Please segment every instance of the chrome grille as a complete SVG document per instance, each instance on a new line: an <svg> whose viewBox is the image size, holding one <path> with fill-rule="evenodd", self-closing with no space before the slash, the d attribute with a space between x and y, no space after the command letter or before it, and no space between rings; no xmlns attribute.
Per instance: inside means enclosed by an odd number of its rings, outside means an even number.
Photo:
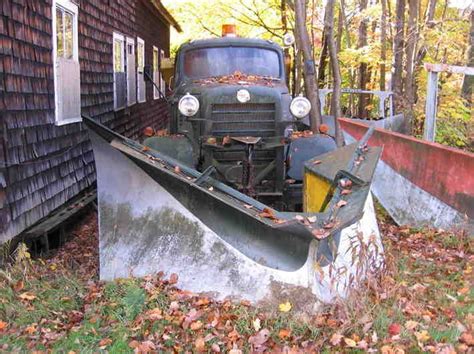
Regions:
<svg viewBox="0 0 474 354"><path fill-rule="evenodd" d="M215 136L255 136L266 137L275 135L275 104L271 103L252 103L250 104L214 104L212 107L212 130L211 134Z"/></svg>

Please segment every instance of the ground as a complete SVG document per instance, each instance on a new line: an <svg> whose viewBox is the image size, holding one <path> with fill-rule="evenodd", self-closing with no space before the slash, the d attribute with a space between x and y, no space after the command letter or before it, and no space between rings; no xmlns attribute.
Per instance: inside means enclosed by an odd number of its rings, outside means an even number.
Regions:
<svg viewBox="0 0 474 354"><path fill-rule="evenodd" d="M304 317L294 317L290 299L269 313L244 302L234 303L229 301L219 302L179 289L179 276L175 274L164 277L163 273L140 279L122 279L108 283L98 282L97 217L92 211L73 229L69 242L49 258L32 260L26 248L20 247L15 254L15 260L9 268L0 271L0 352L61 352L68 353L91 352L227 352L233 354L252 351L261 352L309 353L314 352L380 352L384 353L433 352L441 353L472 352L474 343L474 291L472 286L473 276L474 244L471 236L435 230L397 227L384 217L379 217L385 249L386 268L382 273L367 282L366 286L346 300L325 306L320 313Z"/></svg>

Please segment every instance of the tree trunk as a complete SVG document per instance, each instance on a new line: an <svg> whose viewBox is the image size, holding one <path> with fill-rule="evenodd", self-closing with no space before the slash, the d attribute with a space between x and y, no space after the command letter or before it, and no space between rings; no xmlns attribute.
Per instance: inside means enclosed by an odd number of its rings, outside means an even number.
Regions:
<svg viewBox="0 0 474 354"><path fill-rule="evenodd" d="M425 22L428 28L433 28L435 24L433 20L434 18L437 0L430 0L428 6L426 18Z"/></svg>
<svg viewBox="0 0 474 354"><path fill-rule="evenodd" d="M393 57L392 78L391 87L394 94L396 111L402 110L403 106L403 98L402 100L403 88L402 76L403 70L404 34L405 10L405 0L397 0L396 5L396 19L394 40L393 47Z"/></svg>
<svg viewBox="0 0 474 354"><path fill-rule="evenodd" d="M310 40L306 25L306 8L304 0L295 0L295 22L297 30L298 46L302 52L304 62L303 67L305 82L306 95L312 106L310 114L310 129L315 133L319 133L319 128L321 124L322 120L320 107L319 94L316 77L316 73L311 47Z"/></svg>
<svg viewBox="0 0 474 354"><path fill-rule="evenodd" d="M413 120L413 112L415 101L415 88L414 84L415 80L414 71L416 47L418 39L418 31L417 27L418 15L418 0L408 0L409 4L409 11L406 47L406 61L405 70L406 74L405 79L405 95L407 106L407 122L409 131L411 131Z"/></svg>
<svg viewBox="0 0 474 354"><path fill-rule="evenodd" d="M327 34L325 29L323 30L322 39L322 46L319 60L318 71L318 82L319 86L323 87L325 85L326 75L326 70L328 59L328 50L326 38Z"/></svg>
<svg viewBox="0 0 474 354"><path fill-rule="evenodd" d="M379 87L381 91L385 91L386 73L386 47L387 35L386 31L387 25L387 0L381 0L382 13L381 14L381 54L380 61L381 59L380 70L380 78Z"/></svg>
<svg viewBox="0 0 474 354"><path fill-rule="evenodd" d="M361 21L359 26L358 33L358 41L357 48L361 48L367 45L367 32L368 20L364 17ZM365 90L367 89L368 75L368 68L367 63L361 63L359 66L359 89ZM358 115L359 118L364 118L368 115L366 113L367 99L367 95L363 94L359 96ZM359 8L360 12L366 10L368 2L367 0L360 0Z"/></svg>
<svg viewBox="0 0 474 354"><path fill-rule="evenodd" d="M338 119L342 116L340 103L341 93L341 76L337 53L337 48L334 33L334 12L335 0L327 0L325 15L325 21L324 23L328 48L330 57L330 61L333 75L333 91L331 101L331 112L335 119L335 128L336 142L338 146L342 146L343 142L342 138L342 134L339 126Z"/></svg>
<svg viewBox="0 0 474 354"><path fill-rule="evenodd" d="M467 61L466 65L474 68L474 10L472 10L470 16L470 20L471 26L470 24L469 42L469 46L467 52ZM474 76L465 75L464 78L462 88L462 97L466 99L471 107L473 102L474 84Z"/></svg>

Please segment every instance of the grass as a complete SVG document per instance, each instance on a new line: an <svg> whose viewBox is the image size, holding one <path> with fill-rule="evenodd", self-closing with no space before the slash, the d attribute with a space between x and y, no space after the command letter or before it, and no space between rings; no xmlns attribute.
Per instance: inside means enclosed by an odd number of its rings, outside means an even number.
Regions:
<svg viewBox="0 0 474 354"><path fill-rule="evenodd" d="M118 353L148 352L154 350L160 352L194 352L216 350L227 352L235 347L247 353L253 349L261 329L268 329L270 334L263 344L270 351L280 350L285 347L304 353L317 352L328 353L336 351L341 352L361 353L369 349L385 352L404 350L411 353L447 350L466 352L472 349L463 337L473 331L474 291L471 285L473 252L472 241L464 236L433 230L398 228L382 220L387 268L365 288L355 292L348 299L324 306L319 313L302 318L275 310L267 311L242 302L218 302L180 290L159 274L147 278L119 279L113 282L102 283L90 278L90 269L97 269L90 257L73 263L66 257L80 252L68 252L46 260L31 260L25 250L16 253L16 262L0 273L0 351L9 352L41 351L87 353L105 352ZM82 267L71 269L67 264L80 262ZM95 235L91 234L83 239L88 245Z"/></svg>

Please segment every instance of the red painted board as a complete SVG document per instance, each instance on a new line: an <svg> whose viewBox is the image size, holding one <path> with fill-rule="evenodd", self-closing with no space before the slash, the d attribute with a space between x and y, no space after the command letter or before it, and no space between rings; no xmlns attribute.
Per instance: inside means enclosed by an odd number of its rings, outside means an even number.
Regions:
<svg viewBox="0 0 474 354"><path fill-rule="evenodd" d="M382 160L398 173L419 187L463 214L467 214L470 218L474 218L474 154L435 143L428 142L405 135L382 129L376 129L369 142L370 146L384 146ZM365 124L341 117L339 121L343 130L358 140L363 136L367 129Z"/></svg>

